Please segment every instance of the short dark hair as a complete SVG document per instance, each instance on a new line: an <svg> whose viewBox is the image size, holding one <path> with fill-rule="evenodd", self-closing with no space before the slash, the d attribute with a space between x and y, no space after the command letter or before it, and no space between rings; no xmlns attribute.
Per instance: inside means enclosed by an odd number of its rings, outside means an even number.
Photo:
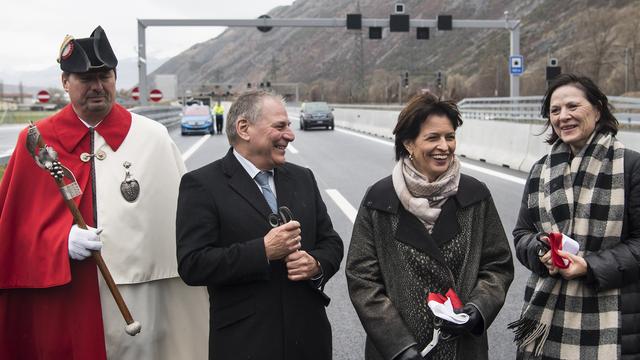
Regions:
<svg viewBox="0 0 640 360"><path fill-rule="evenodd" d="M617 134L619 125L618 121L613 114L613 107L609 102L607 97L589 77L572 74L561 74L551 82L543 98L541 112L542 117L546 119L544 133L550 126L552 131L545 141L549 144L554 144L559 138L551 126L550 113L550 103L552 94L559 88L563 86L570 85L582 90L590 104L599 111L600 115L596 130L603 133L611 133L613 136Z"/></svg>
<svg viewBox="0 0 640 360"><path fill-rule="evenodd" d="M438 115L447 117L455 131L463 122L457 105L452 101L441 100L431 93L426 93L417 95L411 98L408 103L399 114L397 123L393 131L395 138L395 150L396 160L400 160L401 158L409 155L404 145L404 141L416 139L420 133L421 126L427 119L430 115Z"/></svg>

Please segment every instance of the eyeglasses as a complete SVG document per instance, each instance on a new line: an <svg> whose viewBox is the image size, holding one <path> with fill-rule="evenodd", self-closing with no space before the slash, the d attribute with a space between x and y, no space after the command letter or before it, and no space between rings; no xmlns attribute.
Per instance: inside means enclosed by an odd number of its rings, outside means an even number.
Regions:
<svg viewBox="0 0 640 360"><path fill-rule="evenodd" d="M269 214L268 219L270 225L273 228L277 227L293 220L294 220L291 210L287 206L282 206L278 208L278 213L273 213Z"/></svg>

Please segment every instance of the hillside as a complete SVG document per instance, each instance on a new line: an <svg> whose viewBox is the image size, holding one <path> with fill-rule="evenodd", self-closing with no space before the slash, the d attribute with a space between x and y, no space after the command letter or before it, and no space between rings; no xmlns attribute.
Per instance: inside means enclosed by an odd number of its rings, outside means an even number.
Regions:
<svg viewBox="0 0 640 360"><path fill-rule="evenodd" d="M365 28L362 32L340 28L330 29L276 28L267 33L245 28L230 28L214 39L196 45L171 59L157 69L153 74L177 74L180 88L195 91L211 91L214 83L233 84L233 92L245 88L248 82L301 83L301 94L304 99L322 99L334 102L397 102L399 76L408 70L410 76L409 93L425 88L435 89L435 73L442 70L446 81L445 95L453 97L508 95L509 32L504 30L455 29L451 31L438 31L432 28L430 40L415 40L415 33L385 33L382 40L369 40ZM521 20L521 54L525 57L526 71L521 78L521 95L540 95L544 90L544 72L548 57L558 58L564 71L576 71L592 77L612 96L625 91L625 49L629 72L628 91L638 90L640 71L640 27L640 2L631 0L530 0L525 2L517 0L406 0L407 12L414 19L433 19L438 14L451 14L456 19L504 19L504 10L509 11L509 18ZM356 1L338 0L297 0L292 5L274 8L269 14L272 18L344 18L346 14L356 12ZM374 0L360 0L359 5L364 18L387 18L392 11L394 2ZM362 51L357 50L362 40Z"/></svg>

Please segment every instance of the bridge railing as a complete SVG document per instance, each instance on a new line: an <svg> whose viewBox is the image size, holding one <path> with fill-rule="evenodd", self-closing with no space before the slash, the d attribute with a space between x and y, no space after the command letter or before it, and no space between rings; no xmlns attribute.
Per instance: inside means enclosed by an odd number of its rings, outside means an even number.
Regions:
<svg viewBox="0 0 640 360"><path fill-rule="evenodd" d="M144 116L157 121L162 124L166 127L171 127L180 123L182 108L178 106L140 106L129 109L132 113Z"/></svg>
<svg viewBox="0 0 640 360"><path fill-rule="evenodd" d="M527 97L481 98L470 98L464 99L457 104L463 114L465 119L484 120L502 120L536 122L544 122L545 120L540 114L542 102L542 96L525 96ZM614 108L614 114L621 124L640 124L640 98L611 96L607 97Z"/></svg>

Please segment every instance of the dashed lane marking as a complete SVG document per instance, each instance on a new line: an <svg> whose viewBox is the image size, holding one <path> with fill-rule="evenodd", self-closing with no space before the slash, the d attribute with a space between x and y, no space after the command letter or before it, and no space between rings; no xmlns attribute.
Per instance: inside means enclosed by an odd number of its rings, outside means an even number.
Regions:
<svg viewBox="0 0 640 360"><path fill-rule="evenodd" d="M357 210L346 200L338 190L334 189L326 189L325 191L331 198L350 221L353 225L357 214Z"/></svg>
<svg viewBox="0 0 640 360"><path fill-rule="evenodd" d="M211 136L210 134L206 134L201 138L193 145L186 151L182 154L182 157L183 161L187 161L187 159L189 159Z"/></svg>
<svg viewBox="0 0 640 360"><path fill-rule="evenodd" d="M290 144L288 144L286 148L288 150L292 153L295 154L299 153L299 151L294 147Z"/></svg>

